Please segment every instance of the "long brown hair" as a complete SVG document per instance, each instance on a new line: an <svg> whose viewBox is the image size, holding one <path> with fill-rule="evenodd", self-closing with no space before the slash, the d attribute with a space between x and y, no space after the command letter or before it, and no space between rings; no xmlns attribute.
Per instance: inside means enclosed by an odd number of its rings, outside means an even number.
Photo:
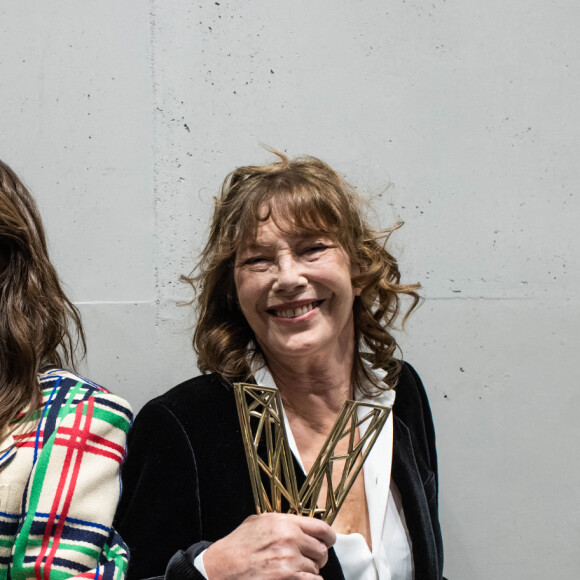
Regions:
<svg viewBox="0 0 580 580"><path fill-rule="evenodd" d="M5 434L12 420L23 411L34 411L40 400L40 388L37 375L41 368L48 366L74 366L77 346L84 357L86 345L79 312L64 293L55 270L49 259L45 234L37 206L29 192L10 167L0 160L0 437Z"/></svg>
<svg viewBox="0 0 580 580"><path fill-rule="evenodd" d="M238 305L234 277L234 263L236 250L245 236L254 237L259 225L271 217L279 227L308 232L321 232L334 236L360 270L360 274L353 278L353 285L363 288L354 303L355 348L352 378L354 386L362 389L366 379L379 389L395 387L402 362L395 357L397 345L391 331L400 312L402 295L410 297L411 303L404 316L403 322L419 302L419 284L400 284L400 274L397 261L385 248L389 235L402 224L381 232L374 231L363 217L360 197L342 176L325 163L314 157L301 157L291 160L279 152L273 151L281 160L267 165L239 167L225 178L220 198L215 200L215 208L208 240L196 267L189 276L182 276L182 280L192 285L198 296L190 303L195 303L198 318L193 340L199 369L203 372L217 372L227 378L249 378L253 364L263 362L261 350ZM363 362L363 358L370 360L373 368L387 370L386 380L380 383Z"/></svg>

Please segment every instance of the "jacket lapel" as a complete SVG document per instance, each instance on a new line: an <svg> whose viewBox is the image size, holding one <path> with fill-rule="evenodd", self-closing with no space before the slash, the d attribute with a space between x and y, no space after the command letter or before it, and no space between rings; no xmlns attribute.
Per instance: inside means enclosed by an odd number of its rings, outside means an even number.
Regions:
<svg viewBox="0 0 580 580"><path fill-rule="evenodd" d="M435 539L432 532L433 528L430 516L430 512L421 474L417 466L408 427L395 413L394 420L394 434L392 470L392 477L401 494L406 524L411 538L416 580L438 580L437 549Z"/></svg>

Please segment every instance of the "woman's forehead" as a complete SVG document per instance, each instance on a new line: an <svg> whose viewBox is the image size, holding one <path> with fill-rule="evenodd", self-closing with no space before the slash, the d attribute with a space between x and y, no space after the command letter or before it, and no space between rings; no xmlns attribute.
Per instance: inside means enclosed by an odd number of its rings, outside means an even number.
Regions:
<svg viewBox="0 0 580 580"><path fill-rule="evenodd" d="M321 236L330 236L330 232L325 232L320 229L314 229L299 226L294 220L287 220L281 221L270 218L255 225L254 231L248 232L242 236L238 248L250 248L271 245L281 238L296 242Z"/></svg>

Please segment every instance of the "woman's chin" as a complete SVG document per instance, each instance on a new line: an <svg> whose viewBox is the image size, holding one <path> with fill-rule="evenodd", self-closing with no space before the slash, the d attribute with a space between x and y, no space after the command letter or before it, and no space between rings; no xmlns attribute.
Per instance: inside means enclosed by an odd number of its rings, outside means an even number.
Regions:
<svg viewBox="0 0 580 580"><path fill-rule="evenodd" d="M313 337L293 337L293 340L271 342L269 346L263 349L266 354L268 359L273 359L273 361L282 364L287 364L289 360L299 359L301 361L313 360L322 357L331 357L332 353L337 347L336 341L323 340Z"/></svg>
<svg viewBox="0 0 580 580"><path fill-rule="evenodd" d="M311 353L315 352L316 349L314 344L280 344L266 350L271 357L281 362L293 357L303 357Z"/></svg>

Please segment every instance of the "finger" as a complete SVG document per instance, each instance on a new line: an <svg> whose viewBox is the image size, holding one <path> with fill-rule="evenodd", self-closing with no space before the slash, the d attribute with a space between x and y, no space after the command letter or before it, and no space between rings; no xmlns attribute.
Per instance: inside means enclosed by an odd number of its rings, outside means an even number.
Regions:
<svg viewBox="0 0 580 580"><path fill-rule="evenodd" d="M336 542L336 533L323 521L308 517L299 517L299 525L303 532L321 541L329 548Z"/></svg>
<svg viewBox="0 0 580 580"><path fill-rule="evenodd" d="M321 541L312 536L307 535L305 534L302 541L300 542L299 547L301 554L306 557L315 562L318 567L319 568L323 567L326 563L328 559L328 547Z"/></svg>
<svg viewBox="0 0 580 580"><path fill-rule="evenodd" d="M298 564L297 570L302 574L307 574L313 576L318 576L320 570L318 565L312 560L308 558L304 557L300 557Z"/></svg>

